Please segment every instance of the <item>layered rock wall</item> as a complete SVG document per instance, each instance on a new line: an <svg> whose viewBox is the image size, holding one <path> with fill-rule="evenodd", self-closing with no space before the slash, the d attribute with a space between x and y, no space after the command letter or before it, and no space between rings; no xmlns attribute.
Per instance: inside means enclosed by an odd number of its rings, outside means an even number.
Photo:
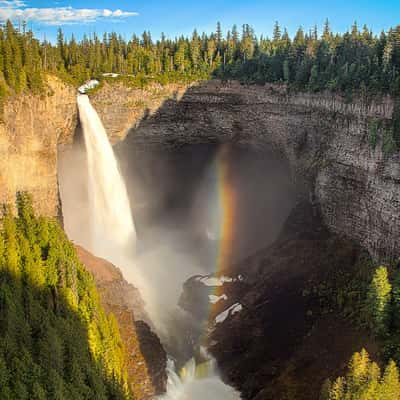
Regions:
<svg viewBox="0 0 400 400"><path fill-rule="evenodd" d="M52 216L61 216L58 188L57 167L57 145L71 143L77 122L76 99L75 90L54 78L49 78L46 93L36 96L25 94L8 99L5 104L2 121L0 125L0 204L8 203L14 205L16 192L21 191L27 191L32 195L35 208L40 215Z"/></svg>
<svg viewBox="0 0 400 400"><path fill-rule="evenodd" d="M393 109L392 99L386 97L367 104L356 99L350 104L338 96L330 94L289 94L284 87L272 86L245 86L235 82L210 81L189 87L180 99L166 98L159 109L137 121L134 117L130 124L125 121L123 127L129 134L122 146L132 146L145 149L152 144L177 147L188 144L212 142L232 142L238 145L252 146L261 150L267 146L271 146L285 155L290 165L293 178L305 195L320 205L324 221L335 232L355 240L367 248L376 259L385 260L400 256L400 249L396 247L400 237L400 156L398 152L388 154L383 151L386 126L390 126ZM370 124L374 120L381 120L381 127L377 133L377 143L374 148L370 142ZM117 107L121 116L120 106L110 106L106 114L113 115L112 107ZM114 131L120 129L114 124Z"/></svg>
<svg viewBox="0 0 400 400"><path fill-rule="evenodd" d="M128 133L134 129L145 119L153 115L167 100L179 101L186 91L189 86L184 84L168 84L164 86L157 84L152 84L144 88L129 87L117 81L114 83L107 83L91 97L92 104L100 115L110 139L114 143L125 138Z"/></svg>

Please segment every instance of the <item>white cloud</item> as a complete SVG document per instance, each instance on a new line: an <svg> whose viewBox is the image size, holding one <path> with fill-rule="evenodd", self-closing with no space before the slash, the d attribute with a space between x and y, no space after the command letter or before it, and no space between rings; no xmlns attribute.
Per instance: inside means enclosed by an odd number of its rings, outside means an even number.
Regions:
<svg viewBox="0 0 400 400"><path fill-rule="evenodd" d="M26 5L26 3L24 1L20 0L0 0L0 7L13 8L25 7Z"/></svg>
<svg viewBox="0 0 400 400"><path fill-rule="evenodd" d="M68 25L81 23L92 23L98 20L108 18L115 18L119 19L137 16L139 13L128 11L123 11L119 9L115 10L105 9L92 9L65 7L43 8L32 8L26 7L26 3L22 0L0 0L0 21L4 21L8 19L14 21L18 20L23 21L32 21L48 25Z"/></svg>

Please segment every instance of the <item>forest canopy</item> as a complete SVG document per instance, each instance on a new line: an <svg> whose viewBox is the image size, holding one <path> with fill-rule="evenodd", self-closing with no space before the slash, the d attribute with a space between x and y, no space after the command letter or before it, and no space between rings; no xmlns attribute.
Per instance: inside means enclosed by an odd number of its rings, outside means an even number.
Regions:
<svg viewBox="0 0 400 400"><path fill-rule="evenodd" d="M91 78L101 77L104 73L116 73L132 78L132 83L141 84L152 78L162 83L179 80L191 81L215 76L224 79L238 79L247 83L285 82L293 88L312 91L331 90L348 94L356 91L367 94L398 94L400 90L400 25L376 36L366 25L361 28L355 23L346 33L333 33L327 20L320 33L316 27L306 32L301 26L292 38L286 30L276 23L271 38L256 35L251 26L246 24L239 28L234 26L224 34L219 22L215 32L199 34L195 29L189 37L180 36L170 40L164 34L157 40L153 39L150 32L145 32L140 36L134 35L127 40L115 33L104 34L101 38L96 34L87 35L78 41L73 36L67 39L60 28L56 43L36 39L32 31L27 29L25 24L17 28L8 20L0 30L0 95L28 90L39 93L43 88L45 73L55 74L68 82L79 84Z"/></svg>
<svg viewBox="0 0 400 400"><path fill-rule="evenodd" d="M117 323L113 315L107 315L100 304L97 290L92 277L79 261L74 248L57 222L47 218L37 218L33 211L30 197L24 193L20 193L17 200L18 217L14 217L10 206L3 206L0 228L0 399L5 400L37 400L52 399L56 400L103 399L125 400L130 398L127 387L125 352Z"/></svg>

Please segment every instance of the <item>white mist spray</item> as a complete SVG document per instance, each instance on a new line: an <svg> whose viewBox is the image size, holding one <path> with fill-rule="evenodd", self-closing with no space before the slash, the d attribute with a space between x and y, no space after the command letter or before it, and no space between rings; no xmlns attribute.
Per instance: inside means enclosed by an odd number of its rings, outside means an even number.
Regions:
<svg viewBox="0 0 400 400"><path fill-rule="evenodd" d="M122 250L128 246L134 247L136 239L136 233L125 183L119 170L118 164L104 127L97 113L91 104L87 95L78 95L78 104L80 119L83 130L87 153L89 189L89 197L91 216L91 229L92 237L90 250L96 255L118 264L121 260L116 253L116 249Z"/></svg>
<svg viewBox="0 0 400 400"><path fill-rule="evenodd" d="M78 104L80 119L83 130L87 154L87 166L88 166L90 223L91 227L90 250L97 256L103 257L119 266L127 280L138 286L145 298L147 310L152 318L157 328L163 325L159 310L163 307L156 303L157 296L153 294L160 289L154 286L155 280L154 272L164 277L163 268L167 274L163 283L173 290L176 286L176 282L168 282L168 272L162 253L154 260L149 257L134 258L133 248L136 242L136 233L125 182L118 168L118 164L104 127L97 113L91 104L87 95L78 95ZM179 376L176 372L173 363L169 362L167 370L168 376L167 393L159 398L163 400L237 400L241 397L234 389L224 384L216 372L214 362L212 360L197 367L194 360L190 360ZM191 272L188 265L184 263L188 276L193 275L196 271ZM150 265L155 265L156 271L151 270ZM181 270L181 276L186 275ZM164 313L166 312L164 298Z"/></svg>

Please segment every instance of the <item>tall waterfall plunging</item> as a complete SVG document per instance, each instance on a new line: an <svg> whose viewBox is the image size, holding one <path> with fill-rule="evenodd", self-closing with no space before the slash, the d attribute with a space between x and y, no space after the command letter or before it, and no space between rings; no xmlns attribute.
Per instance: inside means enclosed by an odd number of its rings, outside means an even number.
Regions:
<svg viewBox="0 0 400 400"><path fill-rule="evenodd" d="M87 95L78 95L78 104L80 119L83 130L87 153L89 198L91 217L90 225L91 233L91 252L116 263L121 261L115 249L123 249L129 246L134 247L136 236L135 228L126 187L111 145L109 141L104 127L97 113L91 104Z"/></svg>
<svg viewBox="0 0 400 400"><path fill-rule="evenodd" d="M161 298L162 304L156 304L154 292L158 292L160 288L155 287L154 272L158 275L166 277L162 284L164 292L175 289L176 283L169 270L165 271L165 261L162 251L155 261L148 256L135 255L133 249L136 243L136 232L125 182L119 170L116 158L104 127L97 113L91 104L87 95L80 94L77 99L80 119L85 140L88 175L88 191L90 215L90 239L87 245L93 253L114 263L120 267L126 280L133 283L139 287L146 303L146 308L156 327L160 327L160 310L167 314L165 299ZM237 400L241 397L234 389L224 384L217 374L212 357L202 356L210 361L196 367L194 359L190 360L180 375L176 372L172 361L169 362L167 370L168 376L167 393L159 398L163 400ZM196 273L187 266L186 277L184 271L179 272L183 280ZM156 265L156 271L151 271L151 265Z"/></svg>

